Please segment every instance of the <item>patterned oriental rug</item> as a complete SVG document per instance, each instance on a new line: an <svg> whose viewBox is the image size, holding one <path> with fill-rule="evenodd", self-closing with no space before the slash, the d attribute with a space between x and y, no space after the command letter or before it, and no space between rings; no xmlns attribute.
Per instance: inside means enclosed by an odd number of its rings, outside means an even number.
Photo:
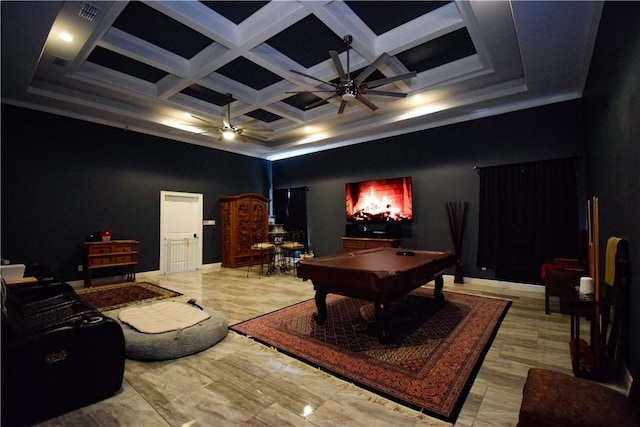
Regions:
<svg viewBox="0 0 640 427"><path fill-rule="evenodd" d="M130 282L111 285L97 286L81 289L75 292L78 294L102 312L116 309L141 302L165 299L182 295L183 294L146 282Z"/></svg>
<svg viewBox="0 0 640 427"><path fill-rule="evenodd" d="M312 317L316 310L314 299L305 301L229 327L233 330L372 391L403 404L449 422L455 421L481 364L510 305L511 301L449 292L445 292L446 301L444 305L434 302L432 289L420 288L394 302L391 314L393 340L387 345L380 344L377 337L374 308L372 302L329 294L327 298L328 317L323 326L316 325Z"/></svg>

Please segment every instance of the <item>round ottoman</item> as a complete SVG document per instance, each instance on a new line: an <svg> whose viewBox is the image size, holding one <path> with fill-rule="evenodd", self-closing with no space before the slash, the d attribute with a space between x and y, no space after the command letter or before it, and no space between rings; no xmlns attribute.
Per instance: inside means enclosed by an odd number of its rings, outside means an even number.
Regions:
<svg viewBox="0 0 640 427"><path fill-rule="evenodd" d="M125 356L131 359L145 361L154 361L174 359L193 354L209 348L224 338L228 331L228 322L222 313L208 307L202 306L203 310L210 314L210 317L192 326L167 332L152 334L140 332L120 320L117 315L112 316L121 326L124 334L125 342Z"/></svg>

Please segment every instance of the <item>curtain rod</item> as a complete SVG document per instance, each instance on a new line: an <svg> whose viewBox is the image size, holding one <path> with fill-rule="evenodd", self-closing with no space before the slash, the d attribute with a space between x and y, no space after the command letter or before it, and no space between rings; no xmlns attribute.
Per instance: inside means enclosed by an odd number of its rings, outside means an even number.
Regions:
<svg viewBox="0 0 640 427"><path fill-rule="evenodd" d="M287 190L301 188L305 188L307 192L308 191L310 190L310 186L308 185L303 185L305 186L293 187L289 187L277 188L273 190Z"/></svg>
<svg viewBox="0 0 640 427"><path fill-rule="evenodd" d="M541 162L544 161L560 160L569 159L582 159L581 155L578 156L573 156L557 158L547 159L525 162L510 163L506 164L502 164L487 166L474 166L473 169L474 170L478 171L484 168L502 166L508 166L522 164L522 165Z"/></svg>

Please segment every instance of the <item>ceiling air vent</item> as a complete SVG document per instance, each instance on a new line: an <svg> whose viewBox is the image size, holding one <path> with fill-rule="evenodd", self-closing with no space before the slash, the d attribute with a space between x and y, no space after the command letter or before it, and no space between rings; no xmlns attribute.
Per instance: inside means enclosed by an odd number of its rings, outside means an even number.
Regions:
<svg viewBox="0 0 640 427"><path fill-rule="evenodd" d="M53 56L53 60L52 61L54 65L56 65L64 67L68 62L68 60L64 58L57 56Z"/></svg>
<svg viewBox="0 0 640 427"><path fill-rule="evenodd" d="M93 22L99 11L99 9L87 3L83 3L81 8L79 12L79 16L89 21Z"/></svg>

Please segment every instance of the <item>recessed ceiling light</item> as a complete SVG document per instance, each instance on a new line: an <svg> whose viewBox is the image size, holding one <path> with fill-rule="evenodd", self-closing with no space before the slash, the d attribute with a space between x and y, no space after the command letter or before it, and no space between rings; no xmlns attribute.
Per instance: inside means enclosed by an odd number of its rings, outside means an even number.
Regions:
<svg viewBox="0 0 640 427"><path fill-rule="evenodd" d="M74 40L72 35L69 32L63 31L59 33L59 37L64 41L69 43L73 41Z"/></svg>

